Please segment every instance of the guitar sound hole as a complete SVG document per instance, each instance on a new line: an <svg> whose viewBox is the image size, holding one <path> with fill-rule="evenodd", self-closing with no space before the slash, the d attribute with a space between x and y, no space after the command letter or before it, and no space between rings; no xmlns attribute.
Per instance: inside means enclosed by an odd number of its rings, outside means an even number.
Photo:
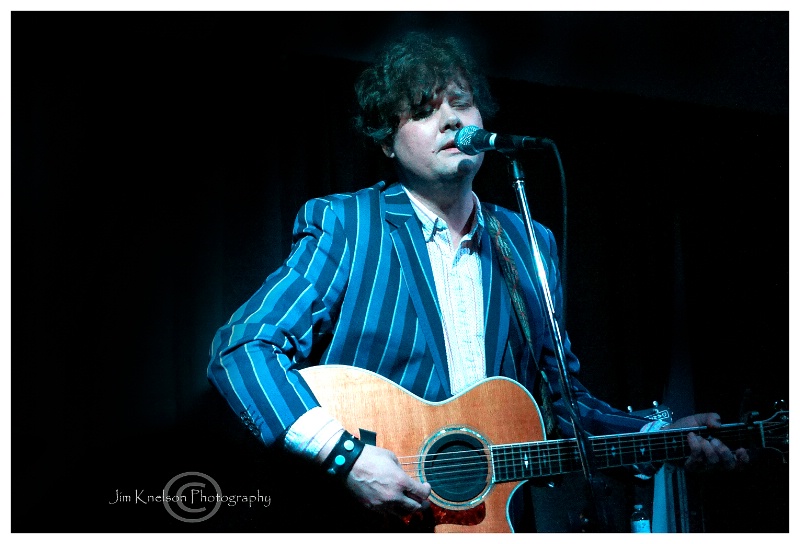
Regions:
<svg viewBox="0 0 800 544"><path fill-rule="evenodd" d="M453 434L441 438L434 443L425 457L424 468L425 479L432 486L432 492L447 501L456 502L465 502L478 496L486 488L489 472L489 466L487 457L484 451L484 445L474 437L463 434Z"/></svg>

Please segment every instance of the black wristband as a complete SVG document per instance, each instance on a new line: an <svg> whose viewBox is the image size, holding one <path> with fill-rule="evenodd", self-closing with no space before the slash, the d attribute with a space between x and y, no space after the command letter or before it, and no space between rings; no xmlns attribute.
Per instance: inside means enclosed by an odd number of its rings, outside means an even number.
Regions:
<svg viewBox="0 0 800 544"><path fill-rule="evenodd" d="M362 452L365 444L346 431L344 431L334 447L323 463L323 468L328 473L345 481L348 475L356 461Z"/></svg>

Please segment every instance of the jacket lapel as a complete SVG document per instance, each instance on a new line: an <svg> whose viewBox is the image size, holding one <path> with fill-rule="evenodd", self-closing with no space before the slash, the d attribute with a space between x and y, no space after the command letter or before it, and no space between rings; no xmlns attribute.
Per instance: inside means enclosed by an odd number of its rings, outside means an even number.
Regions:
<svg viewBox="0 0 800 544"><path fill-rule="evenodd" d="M486 366L487 376L496 376L501 375L501 366L509 332L509 328L512 309L510 299L505 288L504 279L498 264L491 238L487 228L483 228L481 236L481 264L484 302L485 346Z"/></svg>
<svg viewBox="0 0 800 544"><path fill-rule="evenodd" d="M398 183L389 187L385 192L385 219L391 226L390 235L401 266L402 273L424 334L430 348L434 363L434 371L438 373L439 380L445 386L448 397L450 394L450 382L447 366L445 342L432 268L419 223L407 195Z"/></svg>

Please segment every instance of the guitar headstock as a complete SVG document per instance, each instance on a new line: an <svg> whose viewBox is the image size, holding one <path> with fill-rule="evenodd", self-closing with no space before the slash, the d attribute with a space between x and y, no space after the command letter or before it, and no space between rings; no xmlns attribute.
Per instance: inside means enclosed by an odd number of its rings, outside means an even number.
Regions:
<svg viewBox="0 0 800 544"><path fill-rule="evenodd" d="M755 417L759 416L758 412L751 412L748 416L746 423L758 430L761 441L761 446L765 449L780 453L785 463L788 462L789 440L789 414L784 401L780 401L775 404L775 413L769 418L764 420L756 421Z"/></svg>
<svg viewBox="0 0 800 544"><path fill-rule="evenodd" d="M670 424L673 420L673 414L670 408L663 405L659 405L658 401L653 401L653 408L636 411L633 411L631 406L628 406L628 411L630 414L645 418L654 421L664 421Z"/></svg>

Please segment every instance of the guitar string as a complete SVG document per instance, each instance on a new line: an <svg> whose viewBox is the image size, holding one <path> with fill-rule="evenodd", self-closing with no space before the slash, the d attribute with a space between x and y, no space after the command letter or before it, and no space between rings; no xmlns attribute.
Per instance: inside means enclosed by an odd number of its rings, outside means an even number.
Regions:
<svg viewBox="0 0 800 544"><path fill-rule="evenodd" d="M577 456L574 441L553 441L572 448L554 447L540 442L516 445L503 445L491 447L488 452L496 451L503 454L498 467L494 467L493 474L500 477L499 481L514 481L575 471L580 468L580 460ZM634 437L621 435L615 438L599 437L595 439L602 447L593 448L598 453L617 450L611 455L620 459L609 467L627 464L639 464L685 458L689 452L688 443L682 439L677 446L674 437L690 431L698 431L706 428L665 431L662 436ZM464 479L473 476L489 477L488 461L484 459L475 460L475 453L479 451L485 456L488 450L482 449L440 454L442 457L449 456L448 465L429 468L426 472L429 481L434 481L435 485L445 485L455 481L463 483ZM715 436L725 438L741 436L746 429L736 424L713 430ZM762 424L762 441L777 429L788 427L787 422ZM529 454L530 465L525 470L520 467L519 462L523 460L525 454ZM542 467L542 457L550 467L550 471L535 470L537 466ZM659 456L653 460L653 454L672 451L672 455ZM460 461L470 457L471 463L462 462L455 466L452 461ZM555 455L551 451L535 453L536 449L556 450ZM409 475L415 476L418 471L404 469ZM629 461L620 464L621 458L633 456ZM650 442L650 446L644 448L645 452L641 454L643 443ZM419 465L418 461L404 463L408 465ZM653 442L650 438L660 438L664 440ZM524 451L520 446L529 446L528 451ZM555 464L559 467L558 471L551 469Z"/></svg>
<svg viewBox="0 0 800 544"><path fill-rule="evenodd" d="M543 464L573 467L580 467L574 442L561 441L571 446L566 452L560 447L555 448L556 453L546 452L535 452L529 448L540 449L541 443L532 443L510 446L511 445L494 446L486 449L437 454L436 464L441 464L439 457L448 457L446 467L430 467L426 472L430 479L436 479L437 484L447 483L449 480L442 477L453 474L461 479L470 474L488 474L488 461L485 457L494 450L501 455L499 461L507 464L494 472L506 472L506 478L513 469L512 479L523 479L537 476L537 472L529 467L523 470L519 465L525 454L529 455L529 461L533 467ZM651 442L649 435L648 439L625 437L630 443L624 447L594 448L596 454L606 451L619 450L612 456L620 458L634 456L629 464L638 464L669 460L671 457L660 457L653 459L652 455L643 454L641 460L635 453L641 451L642 441ZM644 450L648 452L655 453L679 450L681 454L673 458L684 458L689 450L687 443L682 440L680 446L668 446L652 444ZM400 463L407 467L421 464L425 456L407 456L402 459L418 459ZM729 429L717 429L719 435L731 434ZM468 459L468 463L460 463L456 466L452 463ZM403 469L410 474L416 474L417 470ZM475 459L476 452L483 454L483 458ZM619 442L620 438L611 440L606 439L605 442ZM540 476L556 474L552 472L545 474L538 470ZM521 451L520 447L528 446L528 451ZM515 478L519 471L523 477ZM676 434L672 430L668 435ZM553 449L550 445L545 448ZM511 461L511 468L507 465ZM686 432L685 428L680 433Z"/></svg>
<svg viewBox="0 0 800 544"><path fill-rule="evenodd" d="M549 459L546 464L551 468L544 470L545 464L532 459L531 465L524 469L520 466L518 461L509 465L497 467L491 472L498 481L515 481L532 478L550 476L579 470L581 465L580 460L577 456L566 457L566 462L563 457L559 459ZM432 481L437 485L443 485L455 481L461 481L472 476L489 476L488 463L481 462L469 464L462 464L450 470L444 470L451 466L431 468L425 471L427 481ZM621 464L639 464L685 458L688 453L688 448L682 448L680 455L661 457L655 460L651 458L634 458L627 462L615 464L599 468L607 468ZM404 469L411 476L416 476L419 471Z"/></svg>
<svg viewBox="0 0 800 544"><path fill-rule="evenodd" d="M536 452L531 450L507 451L494 449L495 467L501 472L516 467L527 461L528 465L527 470L536 473L535 467L546 465L570 466L580 461L575 448L571 448L566 451L544 452ZM606 457L617 459L611 466L662 461L686 457L690 450L686 444L676 447L648 447L642 452L642 448L609 449L605 451L601 449L594 450L596 454L607 453ZM428 470L437 474L447 473L444 468L454 468L449 472L458 472L464 469L469 470L473 467L483 467L488 465L486 450L473 450L460 456L451 456L447 459L436 459L430 462L434 464ZM424 457L420 455L419 459L400 463L406 467L417 467L426 463ZM482 455L477 458L475 454L479 451ZM608 450L614 453L608 454Z"/></svg>
<svg viewBox="0 0 800 544"><path fill-rule="evenodd" d="M544 462L535 455L530 458L530 465L524 469L519 465L520 458L515 459L509 466L508 461L490 471L488 462L482 461L476 461L469 463L432 467L425 470L426 480L431 481L435 480L435 484L444 484L454 481L461 481L471 475L488 475L492 473L499 477L500 481L518 480L577 471L581 465L577 455L563 455L546 457ZM404 471L413 476L418 473L418 467L414 470L413 465L418 465L418 462L405 463ZM654 462L652 458L641 459L634 456L627 464L637 464ZM683 451L680 455L676 455L675 458L685 458L687 451ZM546 466L550 466L549 470L542 470ZM668 458L659 458L660 462Z"/></svg>
<svg viewBox="0 0 800 544"><path fill-rule="evenodd" d="M576 448L572 448L568 451L558 451L554 453L527 451L504 451L494 448L495 472L526 471L532 474L541 473L536 467L548 466L570 467L580 463ZM485 450L472 450L459 457L452 456L448 459L442 460L436 458L426 472L432 475L440 476L444 474L469 472L477 467L486 472L489 464ZM609 457L618 458L622 465L627 457L628 464L634 464L667 460L671 458L684 458L688 452L688 447L683 446L679 448L660 448L652 447L646 450L650 455L641 452L641 448L629 448L625 450L618 450ZM404 467L418 467L428 461L422 460L403 462ZM671 451L675 455L659 456L654 460L652 454ZM520 464L527 461L528 465L525 469L520 469ZM482 455L475 457L479 451ZM598 449L595 453L602 453Z"/></svg>
<svg viewBox="0 0 800 544"><path fill-rule="evenodd" d="M591 439L594 452L600 453L616 449L623 452L639 450L646 442L651 445L645 449L658 451L673 449L675 443L685 444L684 439L678 442L672 439L679 436L683 438L684 433L706 430L705 428L690 428L685 429L648 433L636 436L618 435L614 437L595 437ZM576 450L576 444L573 439L495 445L489 447L499 451L504 451L516 448L527 448L530 454L533 450L551 449L560 454L565 450ZM420 459L433 454L438 458L452 456L457 458L463 455L465 459L472 453L478 451L486 452L485 448L481 450L471 450L407 456L398 457L401 459ZM706 437L710 438L714 435L723 438L737 438L741 436L744 429L738 427L734 429L726 428L717 429Z"/></svg>
<svg viewBox="0 0 800 544"><path fill-rule="evenodd" d="M621 434L614 438L602 437L596 437L591 439L594 452L601 452L617 449L621 451L635 451L641 449L642 444L649 443L649 449L658 451L660 449L667 450L672 449L671 443L683 443L684 441L677 442L670 439L687 432L694 432L702 428L695 429L683 429L679 431L669 431L660 436L658 432L654 432L641 437L629 437ZM554 450L560 453L565 449L570 450L576 449L576 444L574 440L562 440L494 445L490 447L498 451L504 451L516 448L527 448L529 453L534 450ZM438 458L452 456L457 458L462 455L466 458L472 453L479 450L461 450L453 452L445 452L434 454L429 453L421 455L403 456L398 459L416 459L423 458L428 455L434 455ZM732 433L724 428L722 433L712 433L724 438L728 435L735 437L742 433L736 432ZM479 451L486 452L485 448Z"/></svg>

